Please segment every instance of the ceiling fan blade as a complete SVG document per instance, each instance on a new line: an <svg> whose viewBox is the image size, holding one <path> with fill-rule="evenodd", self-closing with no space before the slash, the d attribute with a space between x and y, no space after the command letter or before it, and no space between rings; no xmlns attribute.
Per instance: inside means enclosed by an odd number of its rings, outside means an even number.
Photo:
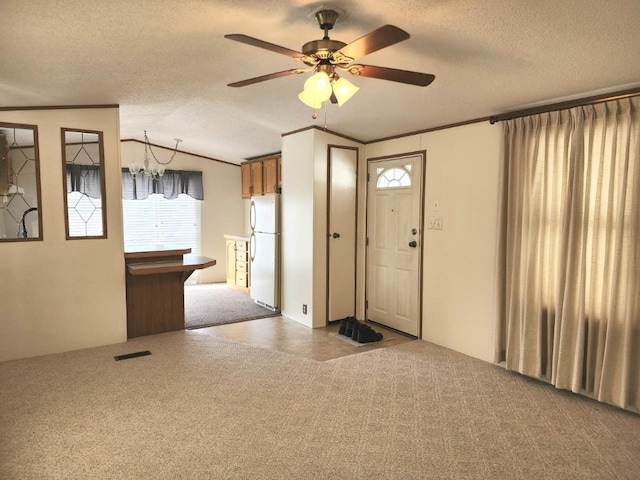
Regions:
<svg viewBox="0 0 640 480"><path fill-rule="evenodd" d="M250 45L268 50L273 52L278 53L297 59L302 59L307 57L302 53L277 45L242 34L226 34L225 38L229 39Z"/></svg>
<svg viewBox="0 0 640 480"><path fill-rule="evenodd" d="M381 49L408 39L411 36L405 31L392 25L385 25L342 47L339 51L334 53L334 58L336 58L336 54L351 58L351 61Z"/></svg>
<svg viewBox="0 0 640 480"><path fill-rule="evenodd" d="M358 64L349 66L346 70L353 75L380 79L420 86L427 86L434 81L435 76L430 74L376 66Z"/></svg>
<svg viewBox="0 0 640 480"><path fill-rule="evenodd" d="M304 73L311 70L309 69L301 68L297 68L269 74L228 84L229 87L241 87L250 85L268 80L282 77L294 74Z"/></svg>

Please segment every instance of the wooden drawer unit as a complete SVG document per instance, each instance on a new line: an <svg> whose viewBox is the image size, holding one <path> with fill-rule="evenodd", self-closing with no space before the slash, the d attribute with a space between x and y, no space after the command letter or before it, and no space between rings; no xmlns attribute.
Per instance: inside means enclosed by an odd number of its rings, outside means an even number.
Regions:
<svg viewBox="0 0 640 480"><path fill-rule="evenodd" d="M248 288L249 286L248 281L248 277L247 275L243 273L237 272L236 277L236 286L239 287L244 288Z"/></svg>
<svg viewBox="0 0 640 480"><path fill-rule="evenodd" d="M248 252L248 237L236 235L225 235L226 243L226 248L227 284L232 287L243 291L248 292L250 285L250 262Z"/></svg>

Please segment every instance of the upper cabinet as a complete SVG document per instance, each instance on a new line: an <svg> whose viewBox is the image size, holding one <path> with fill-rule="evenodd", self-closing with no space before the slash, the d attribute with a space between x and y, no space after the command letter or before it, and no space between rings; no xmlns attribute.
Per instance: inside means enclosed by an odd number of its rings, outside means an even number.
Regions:
<svg viewBox="0 0 640 480"><path fill-rule="evenodd" d="M263 160L263 189L265 194L274 193L279 193L280 191L279 177L278 172L279 156Z"/></svg>
<svg viewBox="0 0 640 480"><path fill-rule="evenodd" d="M252 189L251 166L249 163L242 163L241 166L241 188L242 198L251 198Z"/></svg>
<svg viewBox="0 0 640 480"><path fill-rule="evenodd" d="M259 159L251 160L241 164L242 187L242 198L248 199L252 196L257 196L267 194L280 193L281 189L280 164L280 154Z"/></svg>

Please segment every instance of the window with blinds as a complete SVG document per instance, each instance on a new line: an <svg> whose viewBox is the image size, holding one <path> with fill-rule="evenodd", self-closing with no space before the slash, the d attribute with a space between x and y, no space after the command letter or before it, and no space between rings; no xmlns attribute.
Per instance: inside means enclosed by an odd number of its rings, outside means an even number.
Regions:
<svg viewBox="0 0 640 480"><path fill-rule="evenodd" d="M200 233L201 201L181 193L176 199L166 200L162 194L153 194L144 200L123 200L123 217L125 250L144 245L157 244L170 245L183 248L191 248L191 254L200 254ZM189 278L185 284L193 284L197 281L198 269Z"/></svg>

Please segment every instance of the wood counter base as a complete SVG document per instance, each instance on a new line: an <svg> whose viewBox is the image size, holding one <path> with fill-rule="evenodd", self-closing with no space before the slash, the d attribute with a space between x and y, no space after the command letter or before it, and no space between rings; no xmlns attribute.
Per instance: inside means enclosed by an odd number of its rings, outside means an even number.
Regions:
<svg viewBox="0 0 640 480"><path fill-rule="evenodd" d="M127 337L130 338L184 329L184 282L194 270L216 265L216 261L207 257L188 255L190 248L181 250L167 250L125 253L127 310Z"/></svg>

